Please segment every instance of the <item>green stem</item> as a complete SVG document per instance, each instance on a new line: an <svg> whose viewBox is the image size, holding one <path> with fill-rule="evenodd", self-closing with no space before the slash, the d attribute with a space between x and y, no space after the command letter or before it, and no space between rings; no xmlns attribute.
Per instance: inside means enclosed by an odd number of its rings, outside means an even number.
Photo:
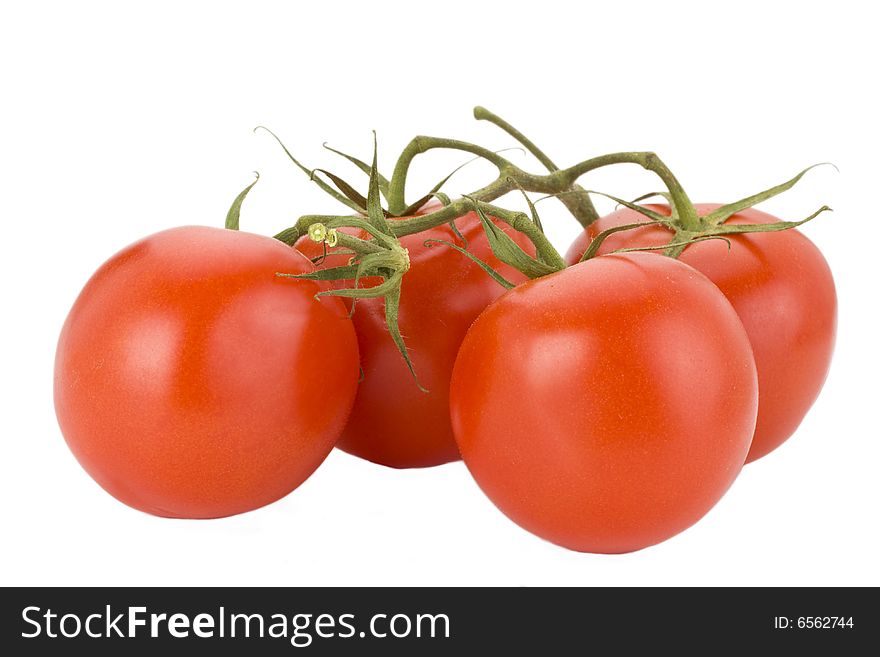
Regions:
<svg viewBox="0 0 880 657"><path fill-rule="evenodd" d="M388 250L375 242L361 239L338 231L337 236L337 245L343 248L350 249L358 254L380 253Z"/></svg>
<svg viewBox="0 0 880 657"><path fill-rule="evenodd" d="M669 191L671 203L679 218L681 226L685 229L695 231L701 229L701 222L692 203L680 183L672 172L654 152L622 152L609 154L586 160L567 169L559 171L551 175L561 175L563 179L571 184L585 173L604 166L621 163L635 163L656 174L663 182Z"/></svg>
<svg viewBox="0 0 880 657"><path fill-rule="evenodd" d="M422 232L449 222L473 210L475 202L488 203L515 189L517 184L526 191L553 194L570 190L580 176L599 168L616 164L629 163L637 164L657 174L666 185L683 224L687 221L700 222L694 209L679 182L658 156L651 152L624 152L608 154L583 161L571 167L542 175L528 174L495 153L481 147L456 140L428 137L416 137L406 148L399 159L389 186L389 203L403 203L403 186L409 166L416 154L435 148L447 148L466 151L485 157L498 167L501 174L498 179L466 198L462 198L434 212L389 222L389 228L396 237ZM490 213L525 233L551 264L561 260L542 232L522 213L515 213L490 205ZM310 215L299 219L295 225L275 237L291 245L314 221L332 222L336 226L344 225L347 220L351 226L353 218L330 218Z"/></svg>
<svg viewBox="0 0 880 657"><path fill-rule="evenodd" d="M391 228L397 237L418 233L454 220L466 214L474 209L473 201L463 197L438 210L433 212L391 222ZM469 195L475 201L488 203L515 189L513 185L508 178L503 180L499 179L474 193Z"/></svg>
<svg viewBox="0 0 880 657"><path fill-rule="evenodd" d="M322 223L327 224L333 220L340 217L337 215L305 215L300 217L294 225L285 229L274 236L274 238L291 246L295 244L298 239L307 234L308 227L315 223Z"/></svg>
<svg viewBox="0 0 880 657"><path fill-rule="evenodd" d="M619 152L588 159L571 167L543 175L530 174L509 163L505 175L470 196L476 201L489 202L515 189L517 182L525 191L552 194L561 193L571 188L580 176L599 168L616 164L627 163L637 164L657 174L670 189L670 193L682 217L691 214L697 222L696 215L686 194L672 173L655 153L647 152ZM450 221L473 209L472 203L463 198L436 212L394 221L392 229L397 236L420 232ZM422 137L423 144L429 144L429 148L438 147L458 147L445 145L453 140Z"/></svg>
<svg viewBox="0 0 880 657"><path fill-rule="evenodd" d="M500 128L515 139L523 146L550 172L558 170L559 167L533 142L509 123L497 115L482 106L476 106L473 111L474 118L478 120L486 120Z"/></svg>
<svg viewBox="0 0 880 657"><path fill-rule="evenodd" d="M536 145L522 133L502 118L483 107L478 106L474 108L474 117L478 120L487 120L503 130L515 139L523 146L550 172L558 171L559 167ZM559 199L584 228L596 221L599 216L587 192L581 186L574 184L570 189L563 192Z"/></svg>
<svg viewBox="0 0 880 657"><path fill-rule="evenodd" d="M563 194L573 189L579 177L592 170L619 163L635 163L659 176L668 189L672 204L681 220L682 226L688 230L698 230L701 226L700 220L684 189L671 171L654 152L624 152L608 154L589 159L565 169L558 169L542 176L527 173L497 153L483 147L459 140L425 136L418 136L407 145L399 157L389 185L389 211L395 214L405 209L405 181L411 164L416 155L438 148L461 150L484 158L499 168L499 179L472 195L478 201L490 201L512 190L514 186L506 179L511 178L526 191L550 194ZM439 224L427 221L428 216L437 221L440 217L433 214L416 217L395 222L394 233L399 235L426 229ZM450 209L441 216L444 222L454 218ZM410 229L411 222L418 229Z"/></svg>
<svg viewBox="0 0 880 657"><path fill-rule="evenodd" d="M426 152L431 149L440 148L464 151L483 158L496 166L500 173L513 165L508 160L495 152L480 146L459 140L422 136L416 136L402 151L395 166L389 186L389 194L388 198L389 210L392 214L398 214L403 212L407 206L405 199L405 184L409 168L416 155Z"/></svg>

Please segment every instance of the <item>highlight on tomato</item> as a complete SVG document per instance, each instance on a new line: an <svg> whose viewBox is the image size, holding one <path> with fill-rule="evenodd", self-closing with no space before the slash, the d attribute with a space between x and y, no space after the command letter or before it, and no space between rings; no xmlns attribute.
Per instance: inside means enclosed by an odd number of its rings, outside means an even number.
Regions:
<svg viewBox="0 0 880 657"><path fill-rule="evenodd" d="M304 482L329 453L344 426L355 395L359 373L356 335L340 299L314 297L322 289L319 283L275 275L313 272L314 266L297 251L269 237L223 229L191 226L162 231L124 248L98 269L77 298L62 330L57 349L54 389L57 417L68 446L85 470L108 492L130 506L155 515L180 518L217 518L255 509L283 497Z"/></svg>
<svg viewBox="0 0 880 657"><path fill-rule="evenodd" d="M728 300L709 279L688 265L658 254L634 253L602 256L517 286L489 306L469 328L455 364L451 384L450 407L454 431L464 462L483 491L512 520L534 534L572 550L605 553L630 552L661 542L689 527L711 509L734 481L748 454L755 425L758 389L754 358L745 328Z"/></svg>

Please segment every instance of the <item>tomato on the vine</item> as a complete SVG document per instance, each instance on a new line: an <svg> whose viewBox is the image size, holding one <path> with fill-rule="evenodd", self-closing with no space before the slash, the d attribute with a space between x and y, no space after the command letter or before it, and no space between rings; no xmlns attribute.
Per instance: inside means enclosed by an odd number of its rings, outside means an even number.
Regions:
<svg viewBox="0 0 880 657"><path fill-rule="evenodd" d="M728 235L729 245L717 240L697 242L686 247L679 259L703 273L721 289L736 310L746 329L754 352L760 389L757 425L748 461L754 461L775 449L793 434L818 396L829 370L835 338L837 305L834 281L823 255L803 233L791 229L777 232ZM658 224L611 234L598 251L603 254L622 248L658 246L669 243L673 236L671 231ZM625 207L598 220L575 240L565 257L568 262L578 262L592 238L606 229L621 225L646 221L645 216ZM726 223L772 223L780 221L769 214L748 208L732 216ZM700 216L720 207L710 204L695 205ZM670 211L667 205L647 205L649 209L668 215Z"/></svg>
<svg viewBox="0 0 880 657"><path fill-rule="evenodd" d="M352 318L357 333L363 375L351 414L338 445L340 449L379 464L400 468L436 466L460 458L449 420L449 383L455 358L468 327L486 306L506 291L470 259L446 245L425 241L442 240L465 246L449 225L444 225L400 238L401 245L408 249L411 265L403 280L399 316L399 325L408 347L418 381L428 392L419 389L386 329L383 299L358 300ZM494 257L478 216L472 212L457 219L455 224L471 253L488 263L511 282L525 281L524 275ZM322 254L322 246L304 238L296 246L312 258ZM534 248L525 236L497 222L525 250L534 252ZM344 265L349 257L330 253L319 267ZM363 238L368 236L357 231L349 231ZM376 281L365 281L362 286L374 285Z"/></svg>
<svg viewBox="0 0 880 657"><path fill-rule="evenodd" d="M757 381L752 351L745 331L731 304L707 278L684 263L656 254L635 253L602 256L518 286L490 305L472 325L461 347L452 376L450 407L455 435L465 463L484 492L512 520L541 537L574 550L609 553L633 551L665 540L696 522L717 502L738 475L750 447L757 409Z"/></svg>
<svg viewBox="0 0 880 657"><path fill-rule="evenodd" d="M275 275L313 272L314 266L296 250L268 237L208 227L183 227L157 233L132 244L112 257L92 276L74 304L60 335L55 366L55 406L65 441L88 473L107 491L130 506L159 516L197 518L223 517L257 508L284 496L304 481L326 457L342 430L354 398L359 373L356 336L343 304L336 298L315 299L319 284Z"/></svg>

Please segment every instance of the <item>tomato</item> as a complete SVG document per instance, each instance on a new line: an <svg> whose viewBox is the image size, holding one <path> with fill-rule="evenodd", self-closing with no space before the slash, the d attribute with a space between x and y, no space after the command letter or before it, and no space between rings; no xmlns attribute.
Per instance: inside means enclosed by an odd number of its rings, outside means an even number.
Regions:
<svg viewBox="0 0 880 657"><path fill-rule="evenodd" d="M355 395L359 372L356 336L343 304L336 298L314 299L320 288L315 282L275 276L276 272L303 273L314 268L299 252L269 237L205 227L182 227L154 234L131 245L114 255L93 275L77 299L62 329L55 364L55 406L66 442L86 471L112 495L132 507L160 516L190 518L222 517L254 509L284 496L303 482L326 457L342 430Z"/></svg>
<svg viewBox="0 0 880 657"><path fill-rule="evenodd" d="M835 338L837 307L835 288L830 270L820 251L806 236L794 229L779 232L730 235L730 248L718 239L687 246L680 259L703 273L722 290L738 313L750 338L757 367L760 392L757 425L748 461L753 461L772 451L792 435L818 396L829 370ZM658 225L612 234L599 252L606 253L619 248L661 245L672 240L672 232ZM630 209L622 209L597 221L571 245L566 260L576 262L593 236L612 226L642 221L646 218ZM727 223L772 223L780 220L758 210L749 209L732 216ZM719 205L701 204L696 207L700 215L716 209ZM669 206L648 206L665 214L669 214Z"/></svg>
<svg viewBox="0 0 880 657"><path fill-rule="evenodd" d="M454 360L468 327L483 309L506 291L471 260L445 245L424 246L425 240L444 240L463 246L448 224L420 233L402 237L401 243L409 252L411 267L404 277L401 294L399 325L408 347L419 382L429 393L419 390L385 326L383 299L358 300L352 319L357 332L363 376L349 421L338 444L340 449L376 463L397 468L429 467L460 459L449 418L449 384ZM522 282L526 277L494 257L477 215L472 212L456 220L456 225L466 241L469 251L492 266L511 282ZM499 223L521 247L534 254L532 243L521 234ZM296 246L312 257L321 253L321 246L302 239ZM338 266L347 262L348 256L330 255L321 266Z"/></svg>
<svg viewBox="0 0 880 657"><path fill-rule="evenodd" d="M738 475L749 449L757 410L757 379L749 340L732 306L707 278L684 263L656 254L635 253L602 256L516 287L488 307L472 325L461 347L452 376L450 405L453 428L464 461L482 490L511 520L545 539L574 550L605 553L629 552L663 541L697 522L720 498Z"/></svg>

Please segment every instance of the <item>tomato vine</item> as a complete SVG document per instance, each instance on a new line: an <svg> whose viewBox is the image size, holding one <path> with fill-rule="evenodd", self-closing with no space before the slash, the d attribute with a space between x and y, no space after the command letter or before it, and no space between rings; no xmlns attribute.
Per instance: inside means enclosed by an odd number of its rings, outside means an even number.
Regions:
<svg viewBox="0 0 880 657"><path fill-rule="evenodd" d="M645 221L618 226L597 235L580 260L593 258L609 235L656 222L673 231L665 247L645 246L643 250L661 250L670 257L678 257L688 245L709 239L725 239L725 235L785 230L802 225L831 208L824 206L803 220L768 223L724 223L729 217L792 188L812 167L805 169L789 180L700 216L677 177L660 157L652 151L624 151L592 157L562 169L530 139L505 120L480 105L474 109L474 118L492 123L512 137L544 166L546 173L530 173L501 154L483 146L456 139L421 135L414 137L400 153L390 179L378 172L375 138L372 164L325 145L328 150L348 160L369 176L369 188L366 197L340 177L324 169L310 169L296 159L276 134L261 125L280 145L289 159L323 190L357 214L353 215L304 215L274 237L291 246L305 235L329 248L338 247L351 257L348 265L319 270L299 278L352 281L353 287L328 290L321 294L353 298L384 297L389 331L412 372L412 365L397 324L401 284L411 263L398 238L449 224L455 230L455 221L470 212L479 214L494 254L502 261L534 279L566 268L565 260L547 238L534 205L526 193L541 193L558 199L583 228L599 219L591 195L603 195L645 217ZM440 191L451 173L413 203L406 203L406 187L409 171L417 156L439 149L459 151L491 163L497 170L497 177L479 189L453 200ZM666 190L630 201L580 187L579 178L597 169L620 164L634 164L657 175ZM487 218L491 216L526 236L534 246L535 256L530 255ZM510 210L495 203L500 197L518 190L525 195L531 213ZM226 220L227 228L238 229L241 205L256 179L235 198ZM672 210L667 217L640 203L653 196L665 197ZM461 247L455 248L474 260L502 285L507 283L500 274ZM382 284L371 288L359 288L358 282L369 275L383 278ZM343 233L341 228L359 228L371 236L366 240ZM430 200L440 200L440 208L423 211Z"/></svg>

